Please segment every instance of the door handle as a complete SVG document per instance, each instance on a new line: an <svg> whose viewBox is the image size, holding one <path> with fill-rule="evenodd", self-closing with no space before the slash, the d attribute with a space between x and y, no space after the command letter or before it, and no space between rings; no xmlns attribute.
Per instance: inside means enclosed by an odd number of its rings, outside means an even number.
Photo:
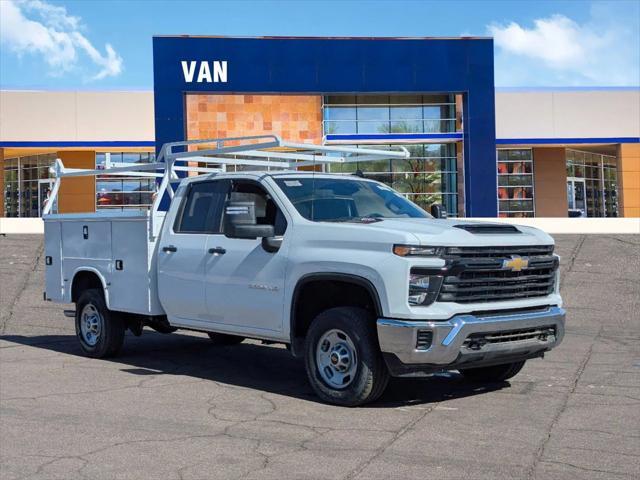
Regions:
<svg viewBox="0 0 640 480"><path fill-rule="evenodd" d="M208 249L208 253L213 254L219 254L221 255L226 253L226 249L221 247L214 247L216 248L212 248Z"/></svg>
<svg viewBox="0 0 640 480"><path fill-rule="evenodd" d="M165 246L162 248L163 252L175 252L177 251L177 247L172 245L168 245L170 246Z"/></svg>

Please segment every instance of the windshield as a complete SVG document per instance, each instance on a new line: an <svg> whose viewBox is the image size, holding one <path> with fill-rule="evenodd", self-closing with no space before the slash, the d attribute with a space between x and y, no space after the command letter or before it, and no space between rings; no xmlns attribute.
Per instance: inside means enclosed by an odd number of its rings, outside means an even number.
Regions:
<svg viewBox="0 0 640 480"><path fill-rule="evenodd" d="M336 222L341 221L368 222L386 218L427 218L431 216L387 186L379 183L349 178L336 178L288 177L275 179L276 183L284 192L300 214L307 220Z"/></svg>

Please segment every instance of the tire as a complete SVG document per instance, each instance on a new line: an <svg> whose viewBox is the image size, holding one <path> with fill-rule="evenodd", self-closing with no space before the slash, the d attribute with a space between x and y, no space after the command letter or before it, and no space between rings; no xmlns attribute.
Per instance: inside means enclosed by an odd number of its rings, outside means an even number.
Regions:
<svg viewBox="0 0 640 480"><path fill-rule="evenodd" d="M82 292L76 306L76 314L75 319L76 334L83 352L88 356L94 358L105 358L117 355L122 348L126 326L124 320L117 314L107 309L101 289L89 289Z"/></svg>
<svg viewBox="0 0 640 480"><path fill-rule="evenodd" d="M464 369L458 371L467 379L476 382L499 382L507 380L518 374L525 364L525 361L506 364L487 367Z"/></svg>
<svg viewBox="0 0 640 480"><path fill-rule="evenodd" d="M208 335L214 345L219 346L229 346L236 345L244 341L245 337L227 334L218 333L212 332L207 332Z"/></svg>
<svg viewBox="0 0 640 480"><path fill-rule="evenodd" d="M322 312L313 321L307 335L305 345L305 366L310 383L316 394L325 402L343 406L357 406L372 402L380 397L388 384L389 374L378 345L377 332L371 315L364 309L352 307L337 307Z"/></svg>

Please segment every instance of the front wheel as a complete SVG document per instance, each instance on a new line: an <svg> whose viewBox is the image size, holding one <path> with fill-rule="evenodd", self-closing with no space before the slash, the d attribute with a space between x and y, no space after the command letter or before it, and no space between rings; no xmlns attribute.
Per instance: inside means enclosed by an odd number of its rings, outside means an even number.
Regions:
<svg viewBox="0 0 640 480"><path fill-rule="evenodd" d="M305 349L305 366L310 383L317 395L326 402L346 406L357 406L376 400L384 391L390 377L378 346L375 323L367 311L359 308L349 307L340 307L330 309L318 315L313 322L307 334Z"/></svg>
<svg viewBox="0 0 640 480"><path fill-rule="evenodd" d="M123 344L126 326L124 320L117 314L107 308L101 291L97 289L88 289L81 294L76 306L76 334L83 352L88 356L94 358L104 358L117 355Z"/></svg>
<svg viewBox="0 0 640 480"><path fill-rule="evenodd" d="M513 377L518 374L525 364L525 360L519 362L485 367L465 369L460 369L459 372L467 379L477 382L496 382L505 381Z"/></svg>

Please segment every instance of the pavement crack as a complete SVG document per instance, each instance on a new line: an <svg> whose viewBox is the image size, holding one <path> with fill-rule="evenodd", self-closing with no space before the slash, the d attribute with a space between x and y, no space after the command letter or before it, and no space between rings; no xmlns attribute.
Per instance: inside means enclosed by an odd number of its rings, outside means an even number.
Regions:
<svg viewBox="0 0 640 480"><path fill-rule="evenodd" d="M534 479L536 475L535 473L538 465L543 460L547 445L552 437L552 432L566 409L571 395L575 393L578 383L593 353L593 348L603 329L602 326L598 333L593 339L575 374L569 390L564 394L561 406L553 417L548 429L546 435L541 443L535 453L534 459L528 471L527 478Z"/></svg>
<svg viewBox="0 0 640 480"><path fill-rule="evenodd" d="M410 430L427 415L433 411L436 405L430 407L422 410L421 414L411 421L406 424L400 430L396 431L394 436L374 451L374 454L369 458L361 463L353 470L343 477L345 480L349 480L353 479L367 468L372 462L378 458L399 439Z"/></svg>
<svg viewBox="0 0 640 480"><path fill-rule="evenodd" d="M44 241L42 240L39 245L33 262L31 268L26 271L20 280L18 286L17 293L10 303L6 313L0 320L0 335L3 335L9 322L13 316L15 307L21 299L26 290L26 288L32 273L36 271L38 265L41 257L44 252Z"/></svg>
<svg viewBox="0 0 640 480"><path fill-rule="evenodd" d="M610 471L611 470L606 470L591 468L586 467L573 464L569 462L557 461L548 460L544 460L543 463L553 464L565 466L568 466L575 469L587 472L596 473L603 473L609 475L615 475L627 478L627 475L623 473Z"/></svg>
<svg viewBox="0 0 640 480"><path fill-rule="evenodd" d="M564 286L565 281L568 276L568 274L572 272L576 259L582 248L586 239L586 235L581 235L578 241L571 252L567 265L566 269L563 275L561 276L560 287Z"/></svg>

